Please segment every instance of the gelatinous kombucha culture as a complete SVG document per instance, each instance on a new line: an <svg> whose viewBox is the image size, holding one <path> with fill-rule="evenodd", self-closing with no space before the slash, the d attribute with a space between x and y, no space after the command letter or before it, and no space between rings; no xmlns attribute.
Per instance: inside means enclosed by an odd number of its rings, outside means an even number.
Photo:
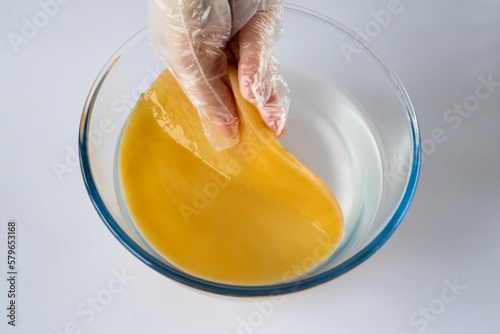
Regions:
<svg viewBox="0 0 500 334"><path fill-rule="evenodd" d="M333 194L324 182L281 146L264 124L255 108L242 97L239 91L236 68L229 66L228 74L240 117L240 144L219 152L212 149L205 137L197 111L191 104L169 71L164 71L138 101L123 130L117 153L117 190L123 198L122 208L142 240L172 265L196 277L227 284L246 285L262 285L292 280L316 267L333 253L343 235L343 220L341 210Z"/></svg>

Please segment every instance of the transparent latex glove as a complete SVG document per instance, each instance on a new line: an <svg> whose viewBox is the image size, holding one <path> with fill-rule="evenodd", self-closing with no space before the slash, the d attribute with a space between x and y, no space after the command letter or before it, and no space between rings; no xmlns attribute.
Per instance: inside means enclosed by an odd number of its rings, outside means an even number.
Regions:
<svg viewBox="0 0 500 334"><path fill-rule="evenodd" d="M217 150L223 150L238 143L238 118L232 95L225 80L228 55L235 56L238 66L238 73L242 95L250 102L256 106L265 124L279 137L284 135L287 125L286 120L290 101L288 85L278 73L279 67L272 49L275 42L281 34L281 24L283 13L283 0L148 0L149 14L149 39L154 50L166 63L199 113L208 142Z"/></svg>

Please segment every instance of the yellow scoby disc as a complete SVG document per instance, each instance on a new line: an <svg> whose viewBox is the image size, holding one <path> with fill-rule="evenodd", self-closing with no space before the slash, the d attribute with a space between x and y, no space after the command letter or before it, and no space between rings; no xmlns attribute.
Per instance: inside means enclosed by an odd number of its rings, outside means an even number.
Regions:
<svg viewBox="0 0 500 334"><path fill-rule="evenodd" d="M341 210L333 194L324 182L281 146L261 119L256 109L242 97L238 89L237 70L229 65L228 74L240 117L240 144L220 152L213 150L206 140L198 114L170 72L164 71L138 101L123 130L118 150L118 180L125 207L136 229L149 246L173 265L194 276L222 283L242 285L262 285L290 280L311 270L332 254L343 236L343 220Z"/></svg>

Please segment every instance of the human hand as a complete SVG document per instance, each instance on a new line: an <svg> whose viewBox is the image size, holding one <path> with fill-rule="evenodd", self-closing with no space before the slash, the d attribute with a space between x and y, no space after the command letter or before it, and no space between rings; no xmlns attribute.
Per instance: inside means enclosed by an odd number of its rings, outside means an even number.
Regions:
<svg viewBox="0 0 500 334"><path fill-rule="evenodd" d="M265 124L279 137L284 135L287 126L286 119L290 102L288 86L278 72L278 62L274 56L272 47L280 35L284 0L148 0L149 14L149 36L151 45L157 54L164 59L186 94L198 111L207 138L212 147L217 150L223 150L238 143L238 117L232 95L225 80L228 53L234 55L238 63L238 74L241 93L247 100L256 106Z"/></svg>

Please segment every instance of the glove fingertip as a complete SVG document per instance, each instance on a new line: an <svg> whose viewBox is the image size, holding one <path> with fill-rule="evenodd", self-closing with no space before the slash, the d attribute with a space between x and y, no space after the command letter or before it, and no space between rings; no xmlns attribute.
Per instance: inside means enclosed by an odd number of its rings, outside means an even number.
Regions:
<svg viewBox="0 0 500 334"><path fill-rule="evenodd" d="M204 131L208 142L213 149L217 151L221 151L234 146L239 143L238 120L234 118L234 119L228 121L225 117L222 117L214 114L211 118L204 119L202 122Z"/></svg>

